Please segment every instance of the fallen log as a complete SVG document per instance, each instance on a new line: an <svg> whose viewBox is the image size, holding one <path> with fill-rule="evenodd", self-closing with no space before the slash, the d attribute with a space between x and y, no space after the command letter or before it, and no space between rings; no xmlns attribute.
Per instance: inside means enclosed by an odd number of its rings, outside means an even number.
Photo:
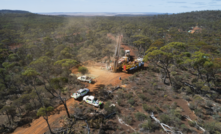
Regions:
<svg viewBox="0 0 221 134"><path fill-rule="evenodd" d="M174 131L173 128L165 124L160 122L154 115L152 111L152 114L149 116L158 123L160 124L160 125L163 129L163 130L169 134L169 133L174 134L184 134L180 131Z"/></svg>

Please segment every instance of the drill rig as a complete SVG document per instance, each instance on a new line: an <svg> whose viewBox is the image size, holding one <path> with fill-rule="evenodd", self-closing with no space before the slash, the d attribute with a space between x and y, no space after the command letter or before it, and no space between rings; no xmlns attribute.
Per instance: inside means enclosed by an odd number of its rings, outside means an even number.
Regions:
<svg viewBox="0 0 221 134"><path fill-rule="evenodd" d="M133 59L131 55L130 54L130 50L125 50L125 56L124 56L120 58L119 59L120 44L122 35L121 37L120 35L117 41L117 45L115 50L115 54L114 56L115 58L113 71L116 72L121 71L129 73L137 70L143 67L144 65L143 58L141 58Z"/></svg>

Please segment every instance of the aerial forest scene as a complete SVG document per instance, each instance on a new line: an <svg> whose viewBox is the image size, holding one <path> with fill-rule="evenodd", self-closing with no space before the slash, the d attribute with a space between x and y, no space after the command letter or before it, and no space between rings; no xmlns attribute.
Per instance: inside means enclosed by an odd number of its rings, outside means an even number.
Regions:
<svg viewBox="0 0 221 134"><path fill-rule="evenodd" d="M131 5L131 1L122 7L125 11L119 11L111 8L112 12L105 8L108 4L99 10L94 9L90 12L85 9L69 11L64 9L50 11L40 7L38 11L30 8L19 10L10 9L6 1L0 7L0 134L221 134L221 10L208 8L191 11L169 11L163 9L158 12L150 10L144 11L124 8ZM76 3L86 3L88 0L76 1ZM217 4L221 6L221 2L217 0Z"/></svg>

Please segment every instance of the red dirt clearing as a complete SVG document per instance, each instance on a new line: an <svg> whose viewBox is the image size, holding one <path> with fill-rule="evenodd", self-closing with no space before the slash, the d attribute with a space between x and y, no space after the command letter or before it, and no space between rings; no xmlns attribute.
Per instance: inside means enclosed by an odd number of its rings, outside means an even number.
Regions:
<svg viewBox="0 0 221 134"><path fill-rule="evenodd" d="M90 74L95 75L97 76L96 81L98 81L94 84L90 84L88 88L93 92L93 91L95 88L97 86L101 84L107 85L109 84L116 85L120 85L121 81L119 79L120 76L123 79L128 77L132 75L121 72L122 73L114 73L106 71L88 67L89 71ZM48 131L48 127L46 121L41 117L32 122L29 127L26 128L22 127L17 128L14 132L14 134L42 134L47 131ZM61 117L65 115L66 115L66 111L64 109L63 105L61 105L55 109L55 111L59 111L61 112L54 112L54 114L49 116L49 122L52 128L61 127L54 124L57 123L58 123L60 118ZM72 98L67 101L67 105L71 114L74 111L71 111L70 106L71 108L74 104L75 103L79 101L76 101ZM73 72L73 73L77 73L76 70L78 69L74 69ZM61 109L63 110L60 111L60 108Z"/></svg>

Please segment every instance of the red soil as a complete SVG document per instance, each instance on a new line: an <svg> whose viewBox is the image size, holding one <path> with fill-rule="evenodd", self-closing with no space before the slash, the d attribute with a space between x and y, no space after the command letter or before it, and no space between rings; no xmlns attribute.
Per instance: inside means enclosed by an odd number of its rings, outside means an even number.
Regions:
<svg viewBox="0 0 221 134"><path fill-rule="evenodd" d="M121 72L122 73L114 73L89 67L89 72L90 74L98 76L96 79L97 82L94 84L89 84L88 88L93 92L93 91L96 87L97 86L103 84L101 85L106 85L110 84L115 85L119 85L121 84L121 80L120 82L119 77L121 77L123 79L128 77L132 75ZM30 125L30 127L25 127L27 128L21 127L17 128L14 132L14 134L41 134L49 130L46 122L43 118L44 117L40 117L32 122ZM62 116L66 115L66 111L64 109L63 105L60 105L60 106L56 108L54 113L53 114L49 116L49 122L52 128L60 127L62 127L54 124L57 123ZM70 107L74 105L74 104L79 101L76 101L72 98L67 101L67 105L71 114L74 111L71 111ZM73 69L72 71L73 73L77 73L77 69Z"/></svg>

